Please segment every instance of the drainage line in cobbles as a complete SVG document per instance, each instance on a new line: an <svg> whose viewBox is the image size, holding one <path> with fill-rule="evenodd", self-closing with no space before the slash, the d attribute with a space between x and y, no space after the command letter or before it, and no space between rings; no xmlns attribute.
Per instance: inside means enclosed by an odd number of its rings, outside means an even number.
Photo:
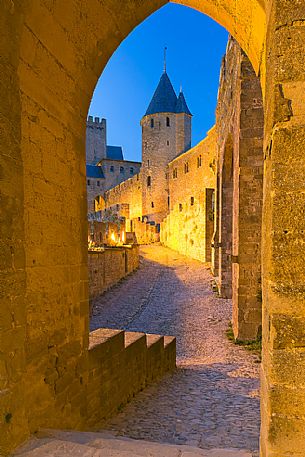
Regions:
<svg viewBox="0 0 305 457"><path fill-rule="evenodd" d="M128 328L145 310L149 305L151 301L151 299L153 292L156 287L157 283L158 283L162 273L163 273L163 269L160 269L155 278L151 286L147 295L143 300L143 302L134 314L128 320L123 328L124 330L128 330Z"/></svg>

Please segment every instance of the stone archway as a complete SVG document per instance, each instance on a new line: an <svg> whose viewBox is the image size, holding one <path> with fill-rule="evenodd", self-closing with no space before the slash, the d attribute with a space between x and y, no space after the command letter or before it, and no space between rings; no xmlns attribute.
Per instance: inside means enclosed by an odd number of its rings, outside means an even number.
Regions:
<svg viewBox="0 0 305 457"><path fill-rule="evenodd" d="M76 0L60 1L27 0L13 3L5 0L1 7L1 106L1 156L3 200L3 230L2 234L3 276L2 287L4 306L2 339L4 389L1 404L6 429L1 438L4 448L14 446L39 427L77 427L82 425L85 407L78 399L85 397L85 383L80 384L70 375L86 365L88 341L88 309L86 245L85 124L88 107L97 79L112 53L132 29L167 1L161 0L131 0L121 3L111 0L102 3L90 0L85 11ZM225 27L238 41L249 56L254 68L260 75L265 96L265 165L263 245L263 339L264 343L261 447L263 456L281 455L286 451L295 456L301 455L304 447L303 391L302 382L304 375L304 277L302 260L304 256L303 228L304 187L300 176L304 176L305 110L304 96L305 90L304 46L305 38L303 1L270 0L187 0L182 3L209 15ZM65 384L72 381L77 394L75 398L66 398ZM54 381L60 372L66 373L60 387L54 390Z"/></svg>

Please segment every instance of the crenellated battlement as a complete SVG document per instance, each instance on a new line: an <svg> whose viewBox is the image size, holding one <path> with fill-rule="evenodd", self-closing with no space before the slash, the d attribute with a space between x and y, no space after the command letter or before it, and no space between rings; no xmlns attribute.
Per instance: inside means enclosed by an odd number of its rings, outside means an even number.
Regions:
<svg viewBox="0 0 305 457"><path fill-rule="evenodd" d="M100 126L104 124L105 125L106 123L106 119L104 118L94 117L90 115L89 115L87 119L87 123L93 126L96 125Z"/></svg>

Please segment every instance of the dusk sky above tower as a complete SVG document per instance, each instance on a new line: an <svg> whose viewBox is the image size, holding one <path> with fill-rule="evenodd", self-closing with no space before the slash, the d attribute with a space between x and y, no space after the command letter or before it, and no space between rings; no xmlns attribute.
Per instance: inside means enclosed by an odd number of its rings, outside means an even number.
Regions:
<svg viewBox="0 0 305 457"><path fill-rule="evenodd" d="M125 158L129 160L141 160L141 132L140 121L148 107L164 69L164 48L167 47L166 58L166 71L178 97L181 85L188 106L193 115L192 145L197 144L214 124L221 61L225 52L228 33L214 21L196 10L179 5L168 4L152 15L136 28L122 43L109 61L96 86L88 114L106 118L108 144L123 146Z"/></svg>

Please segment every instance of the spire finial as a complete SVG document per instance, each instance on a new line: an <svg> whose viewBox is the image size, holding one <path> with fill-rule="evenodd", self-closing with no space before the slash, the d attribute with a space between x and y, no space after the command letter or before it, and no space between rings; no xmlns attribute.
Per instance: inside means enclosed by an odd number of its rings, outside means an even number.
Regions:
<svg viewBox="0 0 305 457"><path fill-rule="evenodd" d="M167 48L165 45L164 50L164 73L166 73L166 54Z"/></svg>
<svg viewBox="0 0 305 457"><path fill-rule="evenodd" d="M182 84L180 84L180 93L184 92L183 91L182 88Z"/></svg>

